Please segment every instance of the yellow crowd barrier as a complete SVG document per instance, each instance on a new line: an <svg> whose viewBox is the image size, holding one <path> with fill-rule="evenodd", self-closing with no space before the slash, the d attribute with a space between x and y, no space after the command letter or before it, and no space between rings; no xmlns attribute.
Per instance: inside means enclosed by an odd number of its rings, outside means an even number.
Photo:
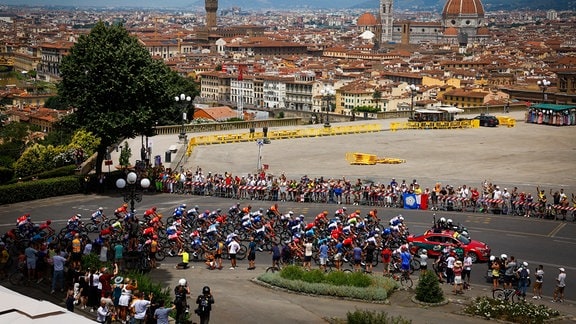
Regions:
<svg viewBox="0 0 576 324"><path fill-rule="evenodd" d="M391 122L390 127L391 131L403 130L410 129L445 129L468 128L479 128L479 120L461 120L459 121L454 121L424 122L416 122L412 121L406 122Z"/></svg>
<svg viewBox="0 0 576 324"><path fill-rule="evenodd" d="M498 119L499 123L499 125L504 126L511 127L515 127L516 121L516 120L510 117L506 116L497 116L496 118Z"/></svg>
<svg viewBox="0 0 576 324"><path fill-rule="evenodd" d="M347 153L346 154L346 159L350 164L355 165L372 165L376 164L377 159L376 155L363 153L357 153L349 152Z"/></svg>
<svg viewBox="0 0 576 324"><path fill-rule="evenodd" d="M396 158L387 157L381 158L378 157L374 154L363 153L353 152L347 152L345 157L348 162L352 165L374 165L378 163L383 164L396 164L405 163L406 161L402 159Z"/></svg>
<svg viewBox="0 0 576 324"><path fill-rule="evenodd" d="M300 129L280 130L269 131L267 135L269 140L282 139L338 135L371 132L377 132L382 130L381 124L360 124L362 125L340 126L337 125L329 127L309 128ZM199 145L221 144L251 141L265 137L262 131L254 133L240 133L224 134L195 136L189 140L186 153L188 156L192 153L194 146Z"/></svg>

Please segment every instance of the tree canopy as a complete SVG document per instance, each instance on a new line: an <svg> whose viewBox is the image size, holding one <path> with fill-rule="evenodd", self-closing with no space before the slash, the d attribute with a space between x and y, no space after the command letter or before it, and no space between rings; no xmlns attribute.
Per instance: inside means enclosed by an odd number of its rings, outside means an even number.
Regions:
<svg viewBox="0 0 576 324"><path fill-rule="evenodd" d="M138 135L152 135L155 124L162 125L178 119L181 113L174 103L174 96L185 90L192 98L198 93L193 84L169 69L163 61L152 58L146 48L121 25L106 26L103 22L98 22L88 35L82 35L71 49L68 55L64 57L60 66L61 81L58 86L59 99L76 112L66 117L63 123L74 128L83 128L102 139L98 148L97 173L101 173L101 163L107 147L112 145L125 138L132 138Z"/></svg>

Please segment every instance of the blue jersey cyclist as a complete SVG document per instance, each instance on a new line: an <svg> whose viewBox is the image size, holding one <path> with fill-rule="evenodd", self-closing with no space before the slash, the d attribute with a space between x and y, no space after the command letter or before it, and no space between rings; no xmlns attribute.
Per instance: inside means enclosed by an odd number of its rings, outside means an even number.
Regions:
<svg viewBox="0 0 576 324"><path fill-rule="evenodd" d="M402 246L402 251L400 255L401 257L401 270L404 271L409 271L410 267L410 264L412 256L407 247L406 246Z"/></svg>

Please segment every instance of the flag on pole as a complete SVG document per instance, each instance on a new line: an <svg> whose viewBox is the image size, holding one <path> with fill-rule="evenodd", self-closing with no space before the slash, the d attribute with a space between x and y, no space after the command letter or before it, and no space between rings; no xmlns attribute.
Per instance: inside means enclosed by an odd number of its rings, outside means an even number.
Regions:
<svg viewBox="0 0 576 324"><path fill-rule="evenodd" d="M404 209L418 209L419 207L418 198L416 194L410 193L404 193L403 195Z"/></svg>

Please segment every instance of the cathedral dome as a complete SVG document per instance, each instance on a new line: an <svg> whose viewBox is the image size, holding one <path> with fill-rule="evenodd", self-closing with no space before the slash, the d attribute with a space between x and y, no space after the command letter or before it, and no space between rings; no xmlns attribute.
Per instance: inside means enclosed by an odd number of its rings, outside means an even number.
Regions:
<svg viewBox="0 0 576 324"><path fill-rule="evenodd" d="M357 26L374 26L378 25L378 22L376 18L373 14L366 12L359 17L357 21Z"/></svg>
<svg viewBox="0 0 576 324"><path fill-rule="evenodd" d="M462 15L469 16L471 15L476 16L484 16L484 9L481 0L447 0L443 10L442 15L443 17L452 16L458 16Z"/></svg>

